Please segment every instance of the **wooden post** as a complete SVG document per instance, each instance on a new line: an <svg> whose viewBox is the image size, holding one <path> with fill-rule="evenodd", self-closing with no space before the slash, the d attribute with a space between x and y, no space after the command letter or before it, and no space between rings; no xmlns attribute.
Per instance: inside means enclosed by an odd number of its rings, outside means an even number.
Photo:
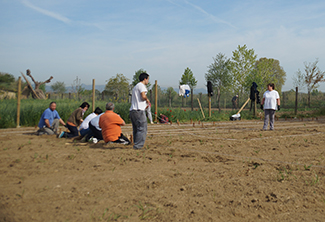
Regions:
<svg viewBox="0 0 325 242"><path fill-rule="evenodd" d="M155 80L155 121L157 124L158 120L158 87L157 80Z"/></svg>
<svg viewBox="0 0 325 242"><path fill-rule="evenodd" d="M199 99L197 99L202 113L204 120L205 118L205 116L203 111L202 108L201 104Z"/></svg>
<svg viewBox="0 0 325 242"><path fill-rule="evenodd" d="M95 109L95 79L93 79L92 82L92 110L94 113Z"/></svg>
<svg viewBox="0 0 325 242"><path fill-rule="evenodd" d="M255 96L254 107L254 113L253 114L256 119L257 109L257 96L255 92Z"/></svg>
<svg viewBox="0 0 325 242"><path fill-rule="evenodd" d="M209 117L211 117L211 96L212 95L208 94L209 104Z"/></svg>
<svg viewBox="0 0 325 242"><path fill-rule="evenodd" d="M20 112L21 96L21 77L19 77L18 82L17 100L17 127L15 128L19 128L20 126Z"/></svg>
<svg viewBox="0 0 325 242"><path fill-rule="evenodd" d="M295 107L295 115L297 115L298 101L298 87L296 87L296 94Z"/></svg>

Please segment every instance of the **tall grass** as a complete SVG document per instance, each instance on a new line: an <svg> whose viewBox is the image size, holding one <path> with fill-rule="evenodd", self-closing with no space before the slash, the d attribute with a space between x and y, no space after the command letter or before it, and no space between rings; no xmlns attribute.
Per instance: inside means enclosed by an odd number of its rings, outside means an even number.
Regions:
<svg viewBox="0 0 325 242"><path fill-rule="evenodd" d="M178 120L181 122L187 122L192 119L194 121L228 121L231 115L235 114L235 111L226 111L222 110L220 113L216 110L212 110L211 117L208 117L208 110L204 109L205 120L203 117L200 109L195 109L191 112L189 109L175 108L164 108L158 108L157 115L164 114L174 123ZM45 109L49 107L49 105L52 100L41 100L25 99L21 100L20 123L21 126L34 126L38 125L39 120ZM0 100L0 128L13 128L17 126L16 120L17 118L17 100ZM57 104L57 110L61 118L65 121L67 120L73 111L81 105L82 101L64 99L62 100L55 100ZM115 103L115 112L119 114L126 123L130 123L129 113L130 103ZM253 119L252 113L247 110L243 110L241 113L241 119ZM96 107L100 107L105 112L106 101L96 101ZM325 115L325 109L323 108L318 110L317 115ZM85 117L92 112L92 106L85 114L84 117ZM155 117L155 109L153 105L152 108L153 120ZM91 104L91 100L87 102Z"/></svg>

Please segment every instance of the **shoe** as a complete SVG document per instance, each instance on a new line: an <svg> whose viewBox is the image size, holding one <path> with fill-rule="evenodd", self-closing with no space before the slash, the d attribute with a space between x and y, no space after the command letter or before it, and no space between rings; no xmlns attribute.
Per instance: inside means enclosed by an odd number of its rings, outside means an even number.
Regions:
<svg viewBox="0 0 325 242"><path fill-rule="evenodd" d="M154 122L151 122L151 124L154 124Z"/></svg>
<svg viewBox="0 0 325 242"><path fill-rule="evenodd" d="M65 132L63 130L58 137L58 138L62 138L64 136Z"/></svg>

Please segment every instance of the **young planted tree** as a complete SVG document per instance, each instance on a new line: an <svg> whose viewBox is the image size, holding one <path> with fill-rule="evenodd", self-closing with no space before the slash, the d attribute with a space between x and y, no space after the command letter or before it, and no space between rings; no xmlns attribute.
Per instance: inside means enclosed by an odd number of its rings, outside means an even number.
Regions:
<svg viewBox="0 0 325 242"><path fill-rule="evenodd" d="M51 90L52 88L53 92L61 94L66 92L66 87L64 82L56 82L51 85Z"/></svg>
<svg viewBox="0 0 325 242"><path fill-rule="evenodd" d="M193 96L194 92L193 91L197 84L197 81L194 76L193 73L190 68L187 67L184 72L184 73L181 78L180 85L185 85L185 84L189 85L189 86L191 90L191 109L193 112Z"/></svg>
<svg viewBox="0 0 325 242"><path fill-rule="evenodd" d="M318 63L318 59L316 59L316 61L312 63L309 63L305 62L304 64L305 66L304 73L298 69L294 78L295 83L296 85L305 86L307 87L308 97L308 107L310 107L310 100L311 92L319 87L319 83L325 81L324 77L325 73L325 72L321 71L317 65Z"/></svg>
<svg viewBox="0 0 325 242"><path fill-rule="evenodd" d="M218 54L217 54L215 58L213 58L214 62L208 66L208 70L206 74L205 73L205 78L207 82L210 81L217 90L217 100L219 111L220 112L221 111L220 98L221 91L224 91L228 89L231 84L232 80L231 75L231 64L230 59L227 58L224 54L220 53Z"/></svg>
<svg viewBox="0 0 325 242"><path fill-rule="evenodd" d="M129 92L129 79L127 78L122 74L118 74L114 77L111 77L107 82L106 86L105 87L105 91L110 95L114 96L114 98L117 102L118 100L127 101Z"/></svg>
<svg viewBox="0 0 325 242"><path fill-rule="evenodd" d="M232 75L235 81L234 84L233 88L236 93L240 93L243 94L245 87L246 79L254 68L257 56L258 55L255 55L254 49L248 49L246 45L246 44L243 46L238 46L237 50L233 51L232 62Z"/></svg>
<svg viewBox="0 0 325 242"><path fill-rule="evenodd" d="M267 84L272 83L274 83L276 88L279 93L281 93L282 86L284 85L286 78L286 73L280 65L280 61L270 58L271 59L265 58L260 58L255 64L254 68L251 72L249 76L246 80L245 89L249 89L251 86L253 81L254 83L255 81L261 91L262 93L265 89L266 91Z"/></svg>
<svg viewBox="0 0 325 242"><path fill-rule="evenodd" d="M168 103L170 108L172 107L172 101L177 94L173 88L171 87L169 87L166 91L166 95L168 99Z"/></svg>

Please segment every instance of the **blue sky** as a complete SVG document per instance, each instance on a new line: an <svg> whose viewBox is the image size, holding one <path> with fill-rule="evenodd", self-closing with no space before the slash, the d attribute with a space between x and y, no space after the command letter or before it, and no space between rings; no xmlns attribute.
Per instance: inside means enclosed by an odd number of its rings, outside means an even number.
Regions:
<svg viewBox="0 0 325 242"><path fill-rule="evenodd" d="M29 67L35 79L41 81L53 76L52 82L63 81L68 87L78 75L83 84L91 84L92 79L96 79L96 84L105 84L110 77L122 72L130 80L137 69L144 68L150 75L150 82L157 80L161 87L177 87L180 79L186 67L190 67L198 81L198 89L205 86L204 74L216 55L221 52L230 58L238 46L246 44L249 49L253 48L259 59L263 57L278 59L288 76L283 91L293 89L292 77L297 70L305 68L303 62L314 62L318 57L320 70L325 71L325 1L282 1L257 1L185 0L50 0L0 0L0 71L12 74L17 77ZM325 91L325 84L321 84L320 90Z"/></svg>

